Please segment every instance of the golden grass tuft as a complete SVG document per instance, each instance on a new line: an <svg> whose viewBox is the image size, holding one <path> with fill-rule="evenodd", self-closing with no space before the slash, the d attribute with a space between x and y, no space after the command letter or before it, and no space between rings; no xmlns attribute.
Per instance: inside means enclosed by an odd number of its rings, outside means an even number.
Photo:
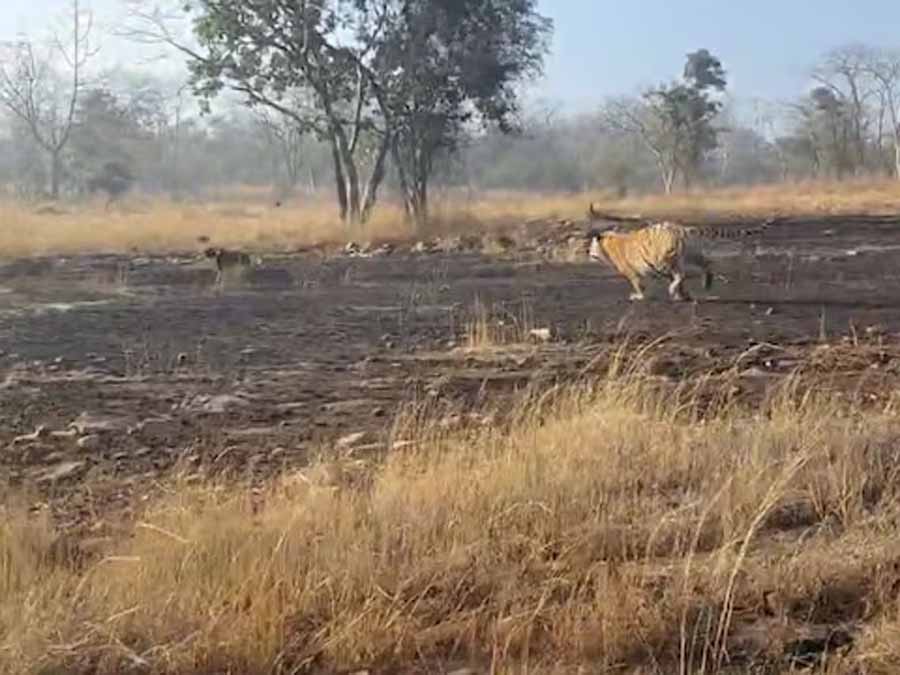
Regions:
<svg viewBox="0 0 900 675"><path fill-rule="evenodd" d="M674 394L627 372L595 386L575 387L550 405L529 397L512 429L480 429L458 436L420 428L420 442L367 467L365 481L321 480L342 471L313 469L273 482L261 497L249 490L180 484L148 508L132 531L84 568L48 555L52 538L23 514L9 515L0 528L0 673L85 672L330 672L366 668L411 668L434 672L458 663L496 672L551 672L551 668L656 672L717 672L731 660L784 666L797 638L820 627L852 625L859 648L839 660L888 673L900 663L897 586L900 582L900 460L895 452L900 423L890 412L858 412L826 396L774 396L761 410L722 409L698 417L695 397L684 389Z"/></svg>
<svg viewBox="0 0 900 675"><path fill-rule="evenodd" d="M432 220L427 232L412 233L398 205L386 200L379 204L370 222L363 227L348 230L340 222L329 194L287 201L279 208L255 192L235 188L231 195L215 195L207 202L182 202L132 195L106 212L101 202L36 206L8 200L0 202L0 219L5 224L0 233L0 257L91 252L127 252L133 248L150 253L196 249L196 236L208 235L219 245L263 252L289 250L298 246L355 241L395 241L425 236L508 228L530 221L583 218L591 200L601 209L650 217L701 218L713 213L719 216L741 216L849 214L891 214L900 212L900 182L870 179L837 183L818 182L696 191L668 196L652 195L615 199L602 192L572 194L499 191L475 194L459 191L447 191L432 202Z"/></svg>
<svg viewBox="0 0 900 675"><path fill-rule="evenodd" d="M531 332L535 327L534 319L530 305L523 301L517 309L511 311L502 306L488 307L476 296L470 311L470 317L465 326L464 349L471 351L490 350L524 344L533 340Z"/></svg>

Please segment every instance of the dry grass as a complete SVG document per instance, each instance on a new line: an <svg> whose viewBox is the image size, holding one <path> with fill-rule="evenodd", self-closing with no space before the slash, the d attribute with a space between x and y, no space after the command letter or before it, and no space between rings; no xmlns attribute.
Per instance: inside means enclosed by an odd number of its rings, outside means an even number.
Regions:
<svg viewBox="0 0 900 675"><path fill-rule="evenodd" d="M98 558L78 566L62 554L47 526L12 511L0 523L0 672L195 673L333 672L356 668L418 667L423 673L465 663L498 672L572 672L581 664L591 672L719 672L725 664L765 663L771 672L787 672L798 639L825 627L849 626L857 641L851 653L832 659L827 672L845 672L854 664L887 674L900 666L900 519L900 459L896 452L900 421L891 411L858 412L835 400L787 389L757 411L724 408L699 416L698 397L687 390L663 391L652 382L627 373L559 395L551 405L543 394L524 401L515 427L444 436L433 427L414 429L418 444L393 453L380 465L334 460L272 484L262 497L248 490L177 484Z"/></svg>
<svg viewBox="0 0 900 675"><path fill-rule="evenodd" d="M0 202L0 217L5 225L0 232L0 255L7 256L86 252L120 252L135 248L146 251L193 250L198 235L205 234L221 245L261 251L280 250L321 243L345 242L348 238L376 241L408 239L412 234L397 204L383 203L363 230L348 232L337 220L335 208L328 194L304 200L296 199L279 208L255 192L238 190L205 203L176 202L132 196L106 213L101 202L36 206L9 201ZM900 209L900 182L867 180L854 182L793 184L697 192L669 196L655 195L617 200L601 193L559 194L496 192L478 195L450 191L434 201L428 235L509 227L536 219L582 219L591 200L600 208L648 216L699 217L712 212L725 216L760 216L778 213L788 215L897 213Z"/></svg>
<svg viewBox="0 0 900 675"><path fill-rule="evenodd" d="M668 196L657 195L623 200L617 203L601 201L597 202L623 213L639 213L646 216L704 217L709 215L763 217L775 214L787 216L844 215L892 215L900 213L900 181L861 179L842 182L814 182L768 185L746 188L735 188L679 194Z"/></svg>
<svg viewBox="0 0 900 675"><path fill-rule="evenodd" d="M471 351L492 350L526 343L532 340L532 332L535 328L534 318L530 304L523 300L513 311L502 305L489 308L477 296L470 311L470 317L465 326L464 349Z"/></svg>

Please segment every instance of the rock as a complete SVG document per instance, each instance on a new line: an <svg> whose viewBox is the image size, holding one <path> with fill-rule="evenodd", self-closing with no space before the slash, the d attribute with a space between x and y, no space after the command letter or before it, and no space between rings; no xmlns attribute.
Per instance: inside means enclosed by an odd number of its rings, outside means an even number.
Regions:
<svg viewBox="0 0 900 675"><path fill-rule="evenodd" d="M57 481L72 477L83 470L87 463L83 461L63 461L47 469L38 476L37 481L39 483L57 482Z"/></svg>
<svg viewBox="0 0 900 675"><path fill-rule="evenodd" d="M552 339L552 334L551 329L547 328L536 328L529 331L529 338L535 341L544 342L548 342Z"/></svg>
<svg viewBox="0 0 900 675"><path fill-rule="evenodd" d="M373 443L377 440L371 432L363 431L349 434L346 435L337 440L336 447L342 449L352 449L356 447Z"/></svg>
<svg viewBox="0 0 900 675"><path fill-rule="evenodd" d="M36 441L49 435L46 429L45 425L39 425L33 433L17 436L11 441L11 445L13 446Z"/></svg>
<svg viewBox="0 0 900 675"><path fill-rule="evenodd" d="M121 432L126 432L133 421L128 418L111 416L98 415L86 412L82 412L74 421L69 424L69 428L75 428L81 436L96 433Z"/></svg>
<svg viewBox="0 0 900 675"><path fill-rule="evenodd" d="M76 444L79 449L89 452L98 452L102 447L102 441L100 436L96 434L91 434L89 435L83 436L76 441Z"/></svg>
<svg viewBox="0 0 900 675"><path fill-rule="evenodd" d="M374 400L370 398L359 398L322 404L322 411L333 414L344 415L354 413L373 406Z"/></svg>
<svg viewBox="0 0 900 675"><path fill-rule="evenodd" d="M196 396L183 406L187 410L197 413L222 414L229 412L236 409L242 409L247 407L251 404L247 400L239 396L226 394L213 396L203 395Z"/></svg>
<svg viewBox="0 0 900 675"><path fill-rule="evenodd" d="M166 415L166 417L149 418L139 422L128 430L130 435L137 435L143 440L148 442L152 441L168 443L174 441L178 436L180 429L179 423Z"/></svg>
<svg viewBox="0 0 900 675"><path fill-rule="evenodd" d="M395 249L394 245L388 243L384 243L374 250L372 251L372 255L377 256L385 256L389 255L393 253Z"/></svg>

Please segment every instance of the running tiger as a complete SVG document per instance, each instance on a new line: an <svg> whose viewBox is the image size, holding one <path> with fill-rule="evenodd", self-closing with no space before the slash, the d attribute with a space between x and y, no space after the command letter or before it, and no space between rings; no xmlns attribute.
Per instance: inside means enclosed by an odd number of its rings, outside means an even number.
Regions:
<svg viewBox="0 0 900 675"><path fill-rule="evenodd" d="M668 293L673 301L686 301L691 299L683 286L686 275L685 268L689 266L699 268L703 274L703 287L707 290L712 287L713 275L710 263L703 250L703 239L736 238L760 233L776 221L771 218L754 228L705 228L681 225L668 221L652 223L631 232L595 231L589 233L590 240L589 255L592 260L605 260L629 281L633 289L628 299L635 301L644 300L642 280L651 276L663 277L669 280ZM588 212L592 220L598 217L591 204Z"/></svg>

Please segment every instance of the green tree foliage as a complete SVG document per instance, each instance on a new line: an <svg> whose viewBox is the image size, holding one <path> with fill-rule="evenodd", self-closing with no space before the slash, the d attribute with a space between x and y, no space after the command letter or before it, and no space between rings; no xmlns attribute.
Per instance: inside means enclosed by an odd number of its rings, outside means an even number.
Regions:
<svg viewBox="0 0 900 675"><path fill-rule="evenodd" d="M427 184L437 152L454 150L467 122L475 118L511 129L517 108L516 85L529 76L540 72L552 23L536 12L536 0L267 0L249 3L238 0L199 0L192 8L194 34L201 48L197 51L182 48L190 57L196 91L208 99L227 87L243 93L251 104L268 106L314 128L332 147L337 197L342 216L350 223L365 219L375 202L389 153L393 157L411 216L424 219L427 207ZM292 109L286 98L298 89L312 93L313 107L302 111ZM363 188L359 167L367 147L374 148L367 159L370 176Z"/></svg>

